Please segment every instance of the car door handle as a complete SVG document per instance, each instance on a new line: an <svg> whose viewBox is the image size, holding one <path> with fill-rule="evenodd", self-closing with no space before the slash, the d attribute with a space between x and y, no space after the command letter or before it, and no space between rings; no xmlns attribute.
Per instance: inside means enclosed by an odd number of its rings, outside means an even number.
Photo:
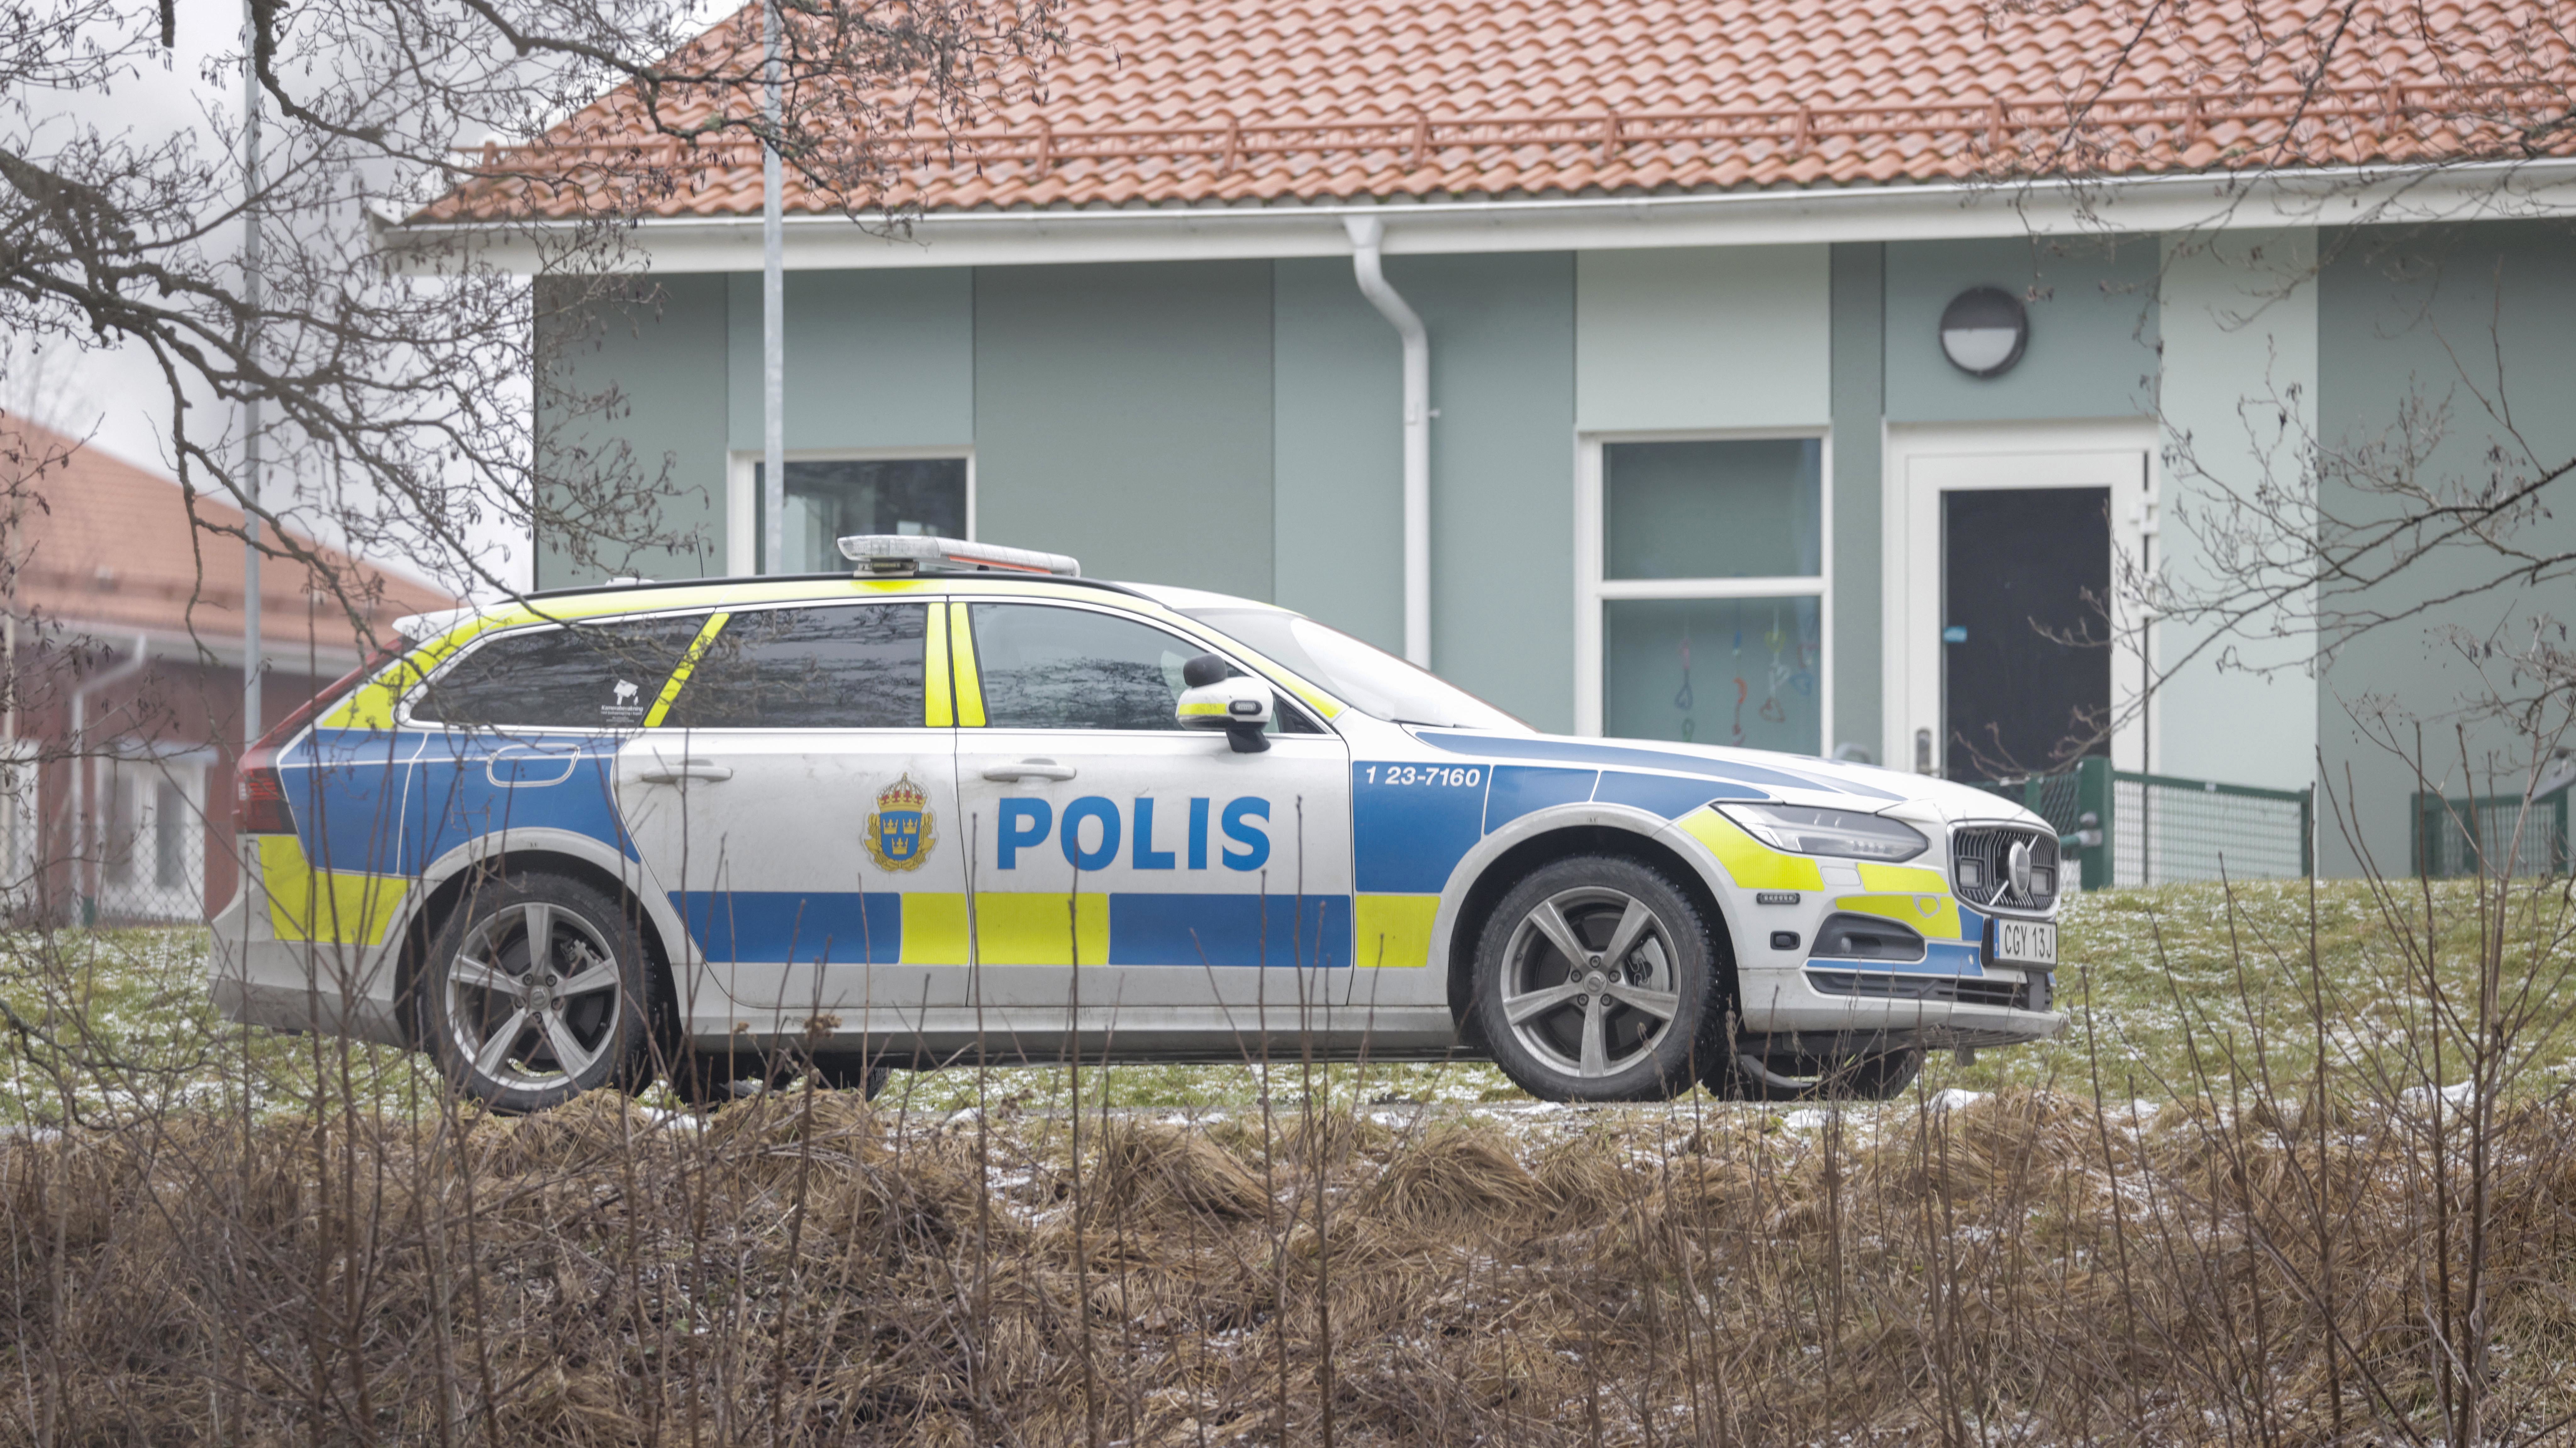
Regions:
<svg viewBox="0 0 2576 1448"><path fill-rule="evenodd" d="M1063 781L1073 779L1078 772L1075 767L1044 758L1031 758L1012 763L994 764L983 769L983 778L998 782L1016 782L1034 778L1052 781Z"/></svg>
<svg viewBox="0 0 2576 1448"><path fill-rule="evenodd" d="M639 772L638 777L641 782L653 784L677 784L689 781L718 782L730 779L734 772L731 768L703 758L684 758L675 762L656 760L653 766Z"/></svg>

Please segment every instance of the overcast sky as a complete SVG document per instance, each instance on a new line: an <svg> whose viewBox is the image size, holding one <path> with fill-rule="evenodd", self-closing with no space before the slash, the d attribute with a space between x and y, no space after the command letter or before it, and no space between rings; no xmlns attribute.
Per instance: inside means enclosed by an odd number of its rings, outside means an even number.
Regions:
<svg viewBox="0 0 2576 1448"><path fill-rule="evenodd" d="M171 477L167 381L148 352L138 346L81 352L59 347L35 358L17 341L8 349L5 405L73 435L89 437L94 445L138 466ZM236 61L210 82L206 76L208 65L240 55L241 15L236 0L194 0L177 6L176 50L162 65L122 79L105 94L64 96L62 114L120 128L141 142L192 129L215 141L205 122L210 110L237 120L243 97ZM493 531L480 540L508 550L507 564L495 570L525 586L529 553L523 532ZM368 560L411 577L423 576L400 557Z"/></svg>

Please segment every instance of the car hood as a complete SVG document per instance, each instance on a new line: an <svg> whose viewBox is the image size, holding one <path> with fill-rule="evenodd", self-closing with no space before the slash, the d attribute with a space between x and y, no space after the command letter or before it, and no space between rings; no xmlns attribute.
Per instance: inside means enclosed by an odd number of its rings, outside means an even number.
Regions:
<svg viewBox="0 0 2576 1448"><path fill-rule="evenodd" d="M1964 784L1872 766L1761 750L1649 741L1418 727L1410 732L1434 748L1502 766L1622 768L1694 775L1734 787L1735 797L1882 813L1915 822L1945 825L1967 820L2010 820L2039 825L2041 818L2008 799Z"/></svg>

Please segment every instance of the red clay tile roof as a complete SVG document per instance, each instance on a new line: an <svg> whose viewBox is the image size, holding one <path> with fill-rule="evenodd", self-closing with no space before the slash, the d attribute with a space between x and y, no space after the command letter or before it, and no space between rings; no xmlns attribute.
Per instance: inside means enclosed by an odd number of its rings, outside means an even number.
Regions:
<svg viewBox="0 0 2576 1448"><path fill-rule="evenodd" d="M208 643L238 647L243 633L244 549L231 537L191 525L183 493L173 482L22 419L0 420L0 469L8 469L43 506L23 505L14 520L0 513L0 535L18 569L6 607L95 633L140 630L163 635L194 634ZM316 598L302 567L272 558L262 568L263 645L283 656L308 645L346 650L359 643L347 614L335 600ZM386 641L391 620L407 614L456 607L456 601L438 590L381 572L332 549L318 550L359 587L379 590L366 615L377 642ZM206 526L239 528L240 510L200 494L193 507Z"/></svg>
<svg viewBox="0 0 2576 1448"><path fill-rule="evenodd" d="M1069 49L1045 67L1042 93L991 96L981 123L961 134L880 137L907 161L886 203L937 209L1637 193L2531 155L2517 129L2564 107L2571 81L2567 0L2271 0L2072 4L2057 0L1346 0L1070 0L1063 14ZM686 145L654 138L631 92L618 92L555 129L547 146L486 154L488 172L423 211L420 221L621 214L712 216L756 213L761 200L757 150L735 142ZM713 29L700 45L757 47L757 6ZM828 189L790 179L788 210L839 210ZM684 125L713 113L706 99L667 108ZM2576 139L2553 131L2539 145L2552 154L2576 153Z"/></svg>

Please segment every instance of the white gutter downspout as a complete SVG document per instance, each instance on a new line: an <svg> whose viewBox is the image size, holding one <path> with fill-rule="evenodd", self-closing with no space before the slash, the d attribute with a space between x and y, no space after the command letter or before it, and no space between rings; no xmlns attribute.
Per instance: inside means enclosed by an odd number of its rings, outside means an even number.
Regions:
<svg viewBox="0 0 2576 1448"><path fill-rule="evenodd" d="M1372 215L1343 218L1353 247L1354 270L1359 289L1400 334L1403 364L1403 559L1405 657L1425 670L1431 667L1429 355L1427 333L1421 319L1384 279L1381 264L1382 220Z"/></svg>

